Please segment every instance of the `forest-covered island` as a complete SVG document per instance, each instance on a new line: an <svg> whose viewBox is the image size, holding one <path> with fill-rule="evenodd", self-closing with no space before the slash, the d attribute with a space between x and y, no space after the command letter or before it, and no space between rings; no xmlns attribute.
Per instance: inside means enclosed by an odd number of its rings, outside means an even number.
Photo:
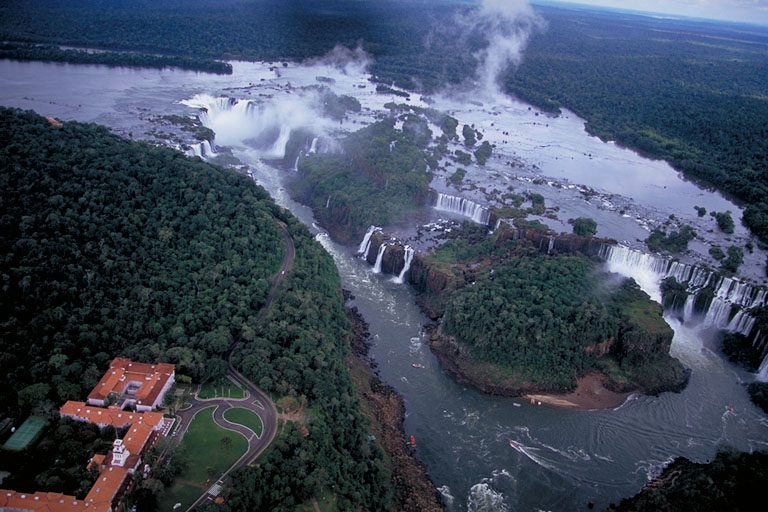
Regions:
<svg viewBox="0 0 768 512"><path fill-rule="evenodd" d="M596 373L606 389L619 393L643 391L650 394L681 390L687 382L688 371L668 353L673 333L662 317L661 307L650 299L632 280L605 273L587 251L599 245L591 245L576 235L565 235L566 244L586 251L541 252L539 240L545 237L535 232L503 227L487 237L471 236L479 228L466 225L467 237L456 237L425 256L418 256L412 268L411 281L421 294L420 300L434 319L439 319L439 326L432 334L432 347L449 371L490 393L512 395L550 393L564 394L573 391L581 378Z"/></svg>

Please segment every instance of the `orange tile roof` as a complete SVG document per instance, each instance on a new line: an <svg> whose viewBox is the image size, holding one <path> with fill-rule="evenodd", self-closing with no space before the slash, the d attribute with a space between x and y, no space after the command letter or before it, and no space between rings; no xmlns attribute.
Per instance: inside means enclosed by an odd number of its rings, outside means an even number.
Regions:
<svg viewBox="0 0 768 512"><path fill-rule="evenodd" d="M111 362L110 367L88 396L88 399L103 400L107 398L110 393L124 393L130 382L139 382L139 387L134 394L138 405L152 405L176 369L174 365L165 363L151 364L134 362L125 358L116 358Z"/></svg>
<svg viewBox="0 0 768 512"><path fill-rule="evenodd" d="M97 501L89 502L87 500L79 500L72 496L65 495L60 493L46 492L24 493L8 490L0 489L0 510L26 511L41 512L69 512L73 511L104 512L108 511L111 506L111 502Z"/></svg>
<svg viewBox="0 0 768 512"><path fill-rule="evenodd" d="M163 422L163 414L156 412L132 412L111 408L104 408L89 405L83 402L72 401L68 401L60 408L60 414L64 416L71 416L80 420L98 424L111 425L117 428L121 428L129 424L145 424L155 428Z"/></svg>
<svg viewBox="0 0 768 512"><path fill-rule="evenodd" d="M143 449L147 444L153 432L153 428L151 425L143 423L133 423L123 438L123 443L127 450L132 454L141 454Z"/></svg>
<svg viewBox="0 0 768 512"><path fill-rule="evenodd" d="M128 470L124 468L116 466L110 466L100 473L96 481L84 500L89 506L94 507L98 510L105 506L104 511L111 505L126 479L128 475Z"/></svg>

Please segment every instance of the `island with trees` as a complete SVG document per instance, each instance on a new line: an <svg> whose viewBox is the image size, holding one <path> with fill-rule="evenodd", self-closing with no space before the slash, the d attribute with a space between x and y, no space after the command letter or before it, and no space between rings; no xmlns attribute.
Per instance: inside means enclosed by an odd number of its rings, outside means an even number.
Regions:
<svg viewBox="0 0 768 512"><path fill-rule="evenodd" d="M668 353L673 333L662 317L662 308L654 302L630 279L621 279L600 270L598 262L590 258L601 242L573 235L562 235L563 241L550 251L540 240L549 238L533 230L523 231L503 226L487 237L475 236L477 227L466 225L467 236L449 240L432 252L417 256L412 267L411 281L420 294L419 300L430 316L440 321L430 344L448 371L490 393L513 395L544 393L567 393L574 390L581 378L595 374L607 389L617 392L640 391L651 394L681 390L687 382L688 371Z"/></svg>

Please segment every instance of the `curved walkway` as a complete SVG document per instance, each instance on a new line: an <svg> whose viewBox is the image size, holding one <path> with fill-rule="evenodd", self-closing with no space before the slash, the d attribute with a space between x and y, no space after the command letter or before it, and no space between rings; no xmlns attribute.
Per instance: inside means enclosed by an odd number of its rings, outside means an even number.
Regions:
<svg viewBox="0 0 768 512"><path fill-rule="evenodd" d="M180 422L176 431L181 438L197 413L204 408L215 406L213 417L215 423L222 428L240 433L248 442L248 450L218 479L220 484L233 470L251 463L267 448L274 438L277 430L277 412L274 404L268 396L234 367L232 363L232 355L240 342L236 342L230 348L227 359L229 373L228 377L246 392L243 399L223 398L204 399L192 398L190 408L177 412ZM282 232L286 248L286 254L282 265L272 282L272 286L265 303L259 313L258 318L263 319L274 301L278 289L288 272L292 269L295 257L295 245L284 223L277 221ZM247 409L258 415L263 423L261 437L247 427L227 421L223 415L226 410L234 407ZM207 489L198 500L190 506L189 510L211 498Z"/></svg>

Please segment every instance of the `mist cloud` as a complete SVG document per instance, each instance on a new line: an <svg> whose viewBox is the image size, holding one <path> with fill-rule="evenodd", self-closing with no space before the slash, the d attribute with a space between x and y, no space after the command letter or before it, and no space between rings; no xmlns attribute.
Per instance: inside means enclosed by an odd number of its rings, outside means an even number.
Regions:
<svg viewBox="0 0 768 512"><path fill-rule="evenodd" d="M464 41L482 39L488 44L474 53L477 64L475 78L478 85L485 93L498 92L500 76L511 67L517 67L522 61L524 51L531 36L535 31L545 28L545 21L534 12L526 0L482 0L477 7L457 16L457 24L465 33Z"/></svg>

